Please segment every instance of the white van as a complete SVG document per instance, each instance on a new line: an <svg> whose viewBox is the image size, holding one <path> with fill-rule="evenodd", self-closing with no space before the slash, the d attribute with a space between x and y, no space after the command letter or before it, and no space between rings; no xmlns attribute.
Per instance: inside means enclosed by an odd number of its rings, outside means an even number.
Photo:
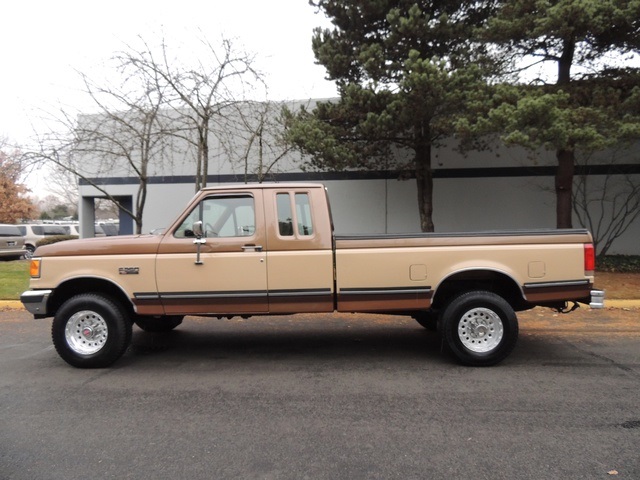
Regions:
<svg viewBox="0 0 640 480"><path fill-rule="evenodd" d="M47 236L60 235L68 235L62 225L46 224L22 224L17 226L24 238L24 243L26 251L25 254L25 258L30 259L35 251L37 242L41 239Z"/></svg>

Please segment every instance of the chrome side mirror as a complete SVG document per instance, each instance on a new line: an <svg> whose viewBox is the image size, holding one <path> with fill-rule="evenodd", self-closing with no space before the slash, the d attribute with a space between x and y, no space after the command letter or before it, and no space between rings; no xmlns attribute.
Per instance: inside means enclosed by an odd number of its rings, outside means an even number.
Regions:
<svg viewBox="0 0 640 480"><path fill-rule="evenodd" d="M193 223L192 230L196 238L202 238L204 234L203 229L203 222L201 221L197 221Z"/></svg>
<svg viewBox="0 0 640 480"><path fill-rule="evenodd" d="M203 236L203 221L197 221L193 223L192 229L194 234L196 238L193 242L196 246L197 250L197 254L195 264L198 265L202 265L203 263L201 260L201 245L205 244L206 240Z"/></svg>

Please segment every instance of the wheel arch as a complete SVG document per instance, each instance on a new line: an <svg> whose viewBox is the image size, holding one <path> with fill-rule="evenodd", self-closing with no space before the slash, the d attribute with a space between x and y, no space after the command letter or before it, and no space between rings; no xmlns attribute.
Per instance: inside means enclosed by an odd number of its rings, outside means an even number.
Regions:
<svg viewBox="0 0 640 480"><path fill-rule="evenodd" d="M59 308L70 298L78 294L91 293L102 293L119 302L129 315L134 313L134 307L128 295L118 285L107 279L96 277L82 277L67 280L56 287L50 298L47 307L48 315L55 315Z"/></svg>
<svg viewBox="0 0 640 480"><path fill-rule="evenodd" d="M465 292L482 290L494 293L505 299L512 307L516 311L529 308L522 289L517 281L510 275L500 270L488 268L482 268L480 269L466 269L457 271L444 278L436 288L434 294L432 301L432 306L437 309L443 308L454 298Z"/></svg>

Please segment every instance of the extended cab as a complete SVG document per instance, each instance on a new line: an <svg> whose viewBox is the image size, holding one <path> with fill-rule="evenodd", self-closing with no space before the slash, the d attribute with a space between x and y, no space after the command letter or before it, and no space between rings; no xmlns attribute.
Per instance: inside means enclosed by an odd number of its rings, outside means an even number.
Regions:
<svg viewBox="0 0 640 480"><path fill-rule="evenodd" d="M105 367L120 358L130 343L133 322L146 331L170 330L180 324L185 315L220 317L287 314L307 312L365 312L410 315L426 328L441 330L446 343L463 364L492 365L504 359L513 350L519 332L516 312L540 305L566 311L570 301L603 307L604 292L593 289L595 262L591 235L585 230L559 230L438 234L364 235L334 235L326 189L321 184L263 184L206 188L198 193L183 212L161 235L125 236L66 241L38 248L31 264L31 288L20 296L24 305L36 318L53 317L52 338L59 355L71 365L82 367Z"/></svg>

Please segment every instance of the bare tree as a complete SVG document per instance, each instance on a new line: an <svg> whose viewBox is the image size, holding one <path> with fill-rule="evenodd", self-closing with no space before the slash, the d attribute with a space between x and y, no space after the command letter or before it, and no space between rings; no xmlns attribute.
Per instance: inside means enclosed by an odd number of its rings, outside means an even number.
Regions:
<svg viewBox="0 0 640 480"><path fill-rule="evenodd" d="M87 94L96 108L96 114L81 115L76 119L62 110L57 120L63 125L62 134L59 129L40 137L38 150L26 154L32 161L49 164L54 168L69 173L95 188L106 198L117 204L119 208L134 220L137 234L142 231L142 221L151 166L161 164L169 155L171 137L167 119L162 115L162 108L165 104L164 94L157 83L128 71L129 65L121 64L117 68L123 80L119 86L98 86L85 75L81 74L84 80ZM137 177L138 187L133 209L124 204L98 181L99 177L116 175Z"/></svg>
<svg viewBox="0 0 640 480"><path fill-rule="evenodd" d="M218 48L205 39L201 39L201 46L205 48L195 67L185 66L176 57L171 57L169 49L163 38L158 56L153 51L145 41L141 39L144 48L140 50L131 47L117 56L122 63L131 65L151 83L155 83L158 90L167 90L166 104L173 109L177 122L181 127L175 135L184 140L195 149L196 164L195 189L198 190L206 185L209 172L210 149L209 136L212 132L217 118L223 116L226 109L241 100L244 93L256 83L261 83L261 74L253 68L253 57L235 48L232 41L224 39Z"/></svg>
<svg viewBox="0 0 640 480"><path fill-rule="evenodd" d="M138 50L128 47L127 51L116 54L113 59L120 79L116 84L97 83L81 72L87 94L94 106L94 113L75 116L63 111L56 115L58 123L64 127L39 136L38 147L26 155L35 164L45 163L75 176L82 182L95 188L101 196L117 204L121 210L135 221L137 233L141 232L143 213L147 197L147 188L150 176L165 172L160 167L167 164L177 148L181 146L180 156L184 159L191 152L196 154L196 189L206 186L209 169L209 139L218 121L230 107L239 101L254 84L261 81L260 75L252 68L253 57L236 50L230 41L224 39L218 49L206 40L200 40L205 52L189 64L169 56L169 49L163 40L157 55L142 38L143 49ZM131 177L137 180L138 187L133 206L121 202L105 184L104 177Z"/></svg>
<svg viewBox="0 0 640 480"><path fill-rule="evenodd" d="M293 151L293 145L286 141L284 120L281 103L265 101L264 102L249 101L231 105L232 113L223 115L217 135L225 155L234 163L242 166L245 183L252 181L263 182L271 175L277 164Z"/></svg>
<svg viewBox="0 0 640 480"><path fill-rule="evenodd" d="M78 198L77 177L71 172L58 166L51 166L51 167L48 173L48 180L47 184L48 190L61 200L66 205L77 207L78 203Z"/></svg>
<svg viewBox="0 0 640 480"><path fill-rule="evenodd" d="M590 230L593 234L597 255L602 256L606 255L615 241L622 236L640 215L640 178L625 173L624 168L617 165L615 153L605 175L588 175L589 165L587 160L582 166L583 173L576 177L573 208L580 224Z"/></svg>

